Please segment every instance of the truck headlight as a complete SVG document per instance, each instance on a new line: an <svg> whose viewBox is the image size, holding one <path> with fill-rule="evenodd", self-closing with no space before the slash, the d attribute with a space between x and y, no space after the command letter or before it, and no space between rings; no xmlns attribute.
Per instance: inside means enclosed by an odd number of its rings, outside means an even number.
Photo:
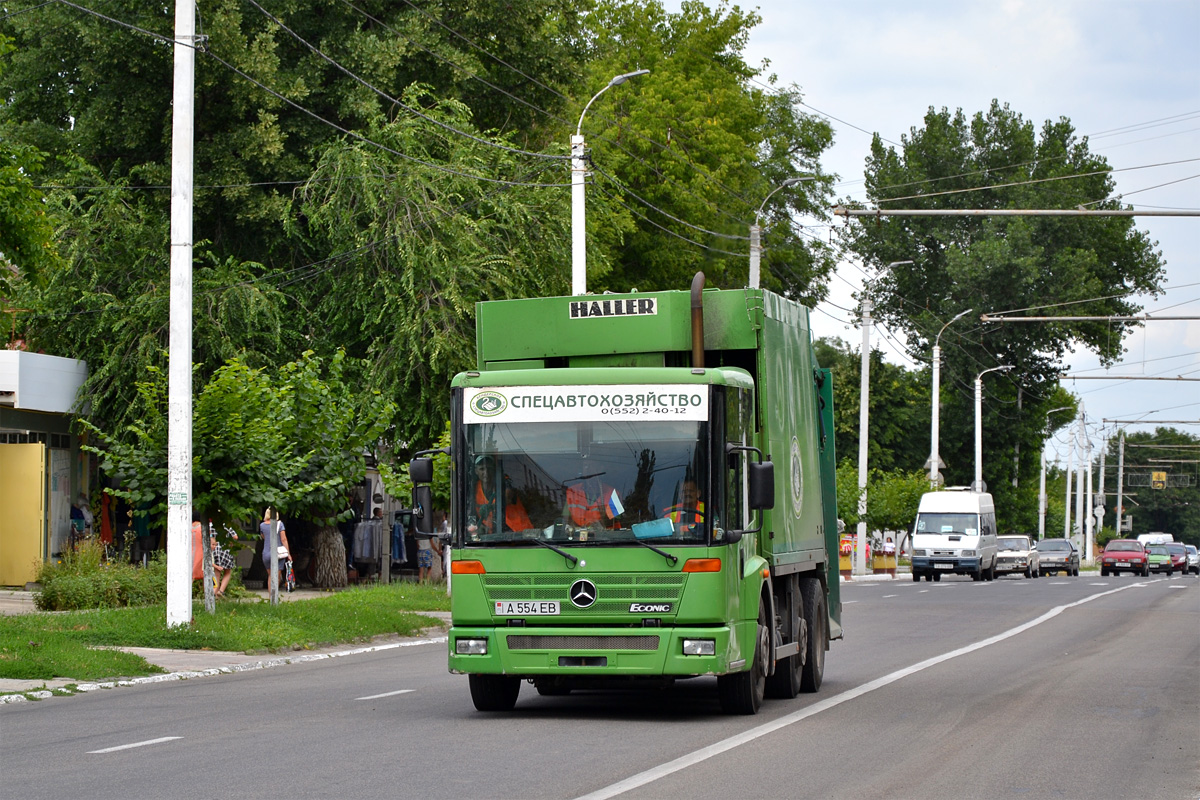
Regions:
<svg viewBox="0 0 1200 800"><path fill-rule="evenodd" d="M926 550L924 549L913 549L911 555L914 556L919 556L923 557L927 555Z"/></svg>
<svg viewBox="0 0 1200 800"><path fill-rule="evenodd" d="M682 642L682 655L715 656L715 640L709 639L684 639Z"/></svg>
<svg viewBox="0 0 1200 800"><path fill-rule="evenodd" d="M455 652L459 655L487 655L487 639L458 638L455 643Z"/></svg>
<svg viewBox="0 0 1200 800"><path fill-rule="evenodd" d="M977 555L976 551L972 550L963 550L959 552L961 557L973 557Z"/></svg>

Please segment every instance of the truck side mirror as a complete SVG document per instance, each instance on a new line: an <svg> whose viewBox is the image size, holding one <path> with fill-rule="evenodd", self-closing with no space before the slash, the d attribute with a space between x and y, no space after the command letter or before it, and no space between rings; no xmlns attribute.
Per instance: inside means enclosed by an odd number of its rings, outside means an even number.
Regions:
<svg viewBox="0 0 1200 800"><path fill-rule="evenodd" d="M748 503L750 508L759 510L773 508L775 504L775 487L773 462L766 461L757 463L752 462L748 464Z"/></svg>
<svg viewBox="0 0 1200 800"><path fill-rule="evenodd" d="M409 467L409 474L411 479L414 484L428 484L432 482L433 478L433 463L431 458L425 457L411 459Z"/></svg>
<svg viewBox="0 0 1200 800"><path fill-rule="evenodd" d="M434 531L432 489L427 485L415 486L413 492L414 504L413 513L417 532L424 534L432 534Z"/></svg>

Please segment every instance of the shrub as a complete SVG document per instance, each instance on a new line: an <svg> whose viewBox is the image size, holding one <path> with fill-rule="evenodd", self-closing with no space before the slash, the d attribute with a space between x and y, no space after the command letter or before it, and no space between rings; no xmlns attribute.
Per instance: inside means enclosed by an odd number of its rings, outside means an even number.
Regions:
<svg viewBox="0 0 1200 800"><path fill-rule="evenodd" d="M166 564L162 555L155 555L144 569L123 562L105 561L105 547L98 541L90 540L82 543L73 551L65 553L59 561L42 565L36 578L42 589L34 594L35 606L41 610L61 611L151 604L166 601Z"/></svg>

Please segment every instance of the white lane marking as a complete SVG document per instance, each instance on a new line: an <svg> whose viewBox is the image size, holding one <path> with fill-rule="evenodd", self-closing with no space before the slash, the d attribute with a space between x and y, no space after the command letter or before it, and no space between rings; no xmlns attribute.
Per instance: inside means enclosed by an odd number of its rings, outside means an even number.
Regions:
<svg viewBox="0 0 1200 800"><path fill-rule="evenodd" d="M1094 582L1087 585L1096 586L1105 586L1110 585L1106 582Z"/></svg>
<svg viewBox="0 0 1200 800"><path fill-rule="evenodd" d="M577 798L577 800L606 800L658 780L757 739L912 675L955 658L1003 641L1052 619L1066 610L1127 589L1138 584L1132 584L1107 591L1052 609L1036 619L986 639L901 669L819 702L801 710L748 730Z"/></svg>
<svg viewBox="0 0 1200 800"><path fill-rule="evenodd" d="M1185 589L1189 588L1189 587L1182 585L1170 585L1165 588L1172 589Z"/></svg>
<svg viewBox="0 0 1200 800"><path fill-rule="evenodd" d="M374 695L355 698L357 700L370 700L393 696L414 692L416 690L410 689L405 689Z"/></svg>
<svg viewBox="0 0 1200 800"><path fill-rule="evenodd" d="M898 595L893 594L891 595L884 595L881 599L885 599L892 598L898 596Z"/></svg>
<svg viewBox="0 0 1200 800"><path fill-rule="evenodd" d="M842 601L842 604L845 605L854 604L860 602L858 601L846 600L848 601Z"/></svg>
<svg viewBox="0 0 1200 800"><path fill-rule="evenodd" d="M168 736L144 741L123 745L92 751L88 751L88 754L103 754L146 746L184 738L177 736Z"/></svg>
<svg viewBox="0 0 1200 800"><path fill-rule="evenodd" d="M923 589L918 593L926 593L931 590L927 589Z"/></svg>

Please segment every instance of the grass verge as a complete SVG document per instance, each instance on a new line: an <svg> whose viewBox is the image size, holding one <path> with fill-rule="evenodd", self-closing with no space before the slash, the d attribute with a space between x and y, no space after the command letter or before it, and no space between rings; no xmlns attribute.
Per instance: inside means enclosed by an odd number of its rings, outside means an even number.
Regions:
<svg viewBox="0 0 1200 800"><path fill-rule="evenodd" d="M192 625L167 628L165 605L52 613L36 613L0 617L0 677L43 681L65 676L85 682L153 674L163 671L139 657L117 650L94 649L98 646L265 652L309 649L332 644L362 642L382 634L413 635L431 623L418 612L450 608L444 585L398 583L389 585L349 589L315 599L285 602L273 607L265 601L219 603L214 614L204 612L202 602L194 605Z"/></svg>

